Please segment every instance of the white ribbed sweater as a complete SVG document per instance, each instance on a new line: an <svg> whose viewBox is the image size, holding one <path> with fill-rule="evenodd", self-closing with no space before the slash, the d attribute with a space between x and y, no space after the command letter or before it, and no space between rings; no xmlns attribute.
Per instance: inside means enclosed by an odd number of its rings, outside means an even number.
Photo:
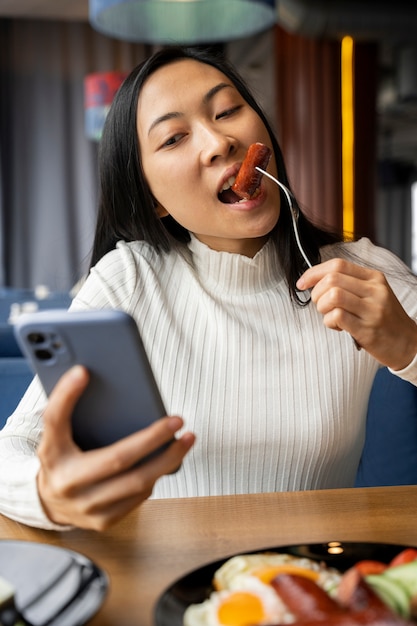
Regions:
<svg viewBox="0 0 417 626"><path fill-rule="evenodd" d="M97 264L73 303L73 309L113 307L128 311L136 320L168 413L184 416L187 429L197 433L196 444L186 458L180 471L159 481L152 497L174 497L342 487L352 487L362 448L368 397L378 363L364 351L357 351L348 333L326 330L314 305L301 308L291 303L286 285L279 271L275 246L270 242L252 259L239 255L213 251L193 237L190 245L183 250L159 255L144 242L121 243ZM37 500L35 477L38 465L34 452L42 429L40 415L44 400L35 381L0 437L0 511L28 523L49 526ZM417 316L416 279L404 280L403 266L393 255L364 239L359 242L326 247L323 251L323 258L353 254L390 272L390 283L410 315ZM417 384L417 362L400 374ZM397 271L403 274L403 280L394 279Z"/></svg>

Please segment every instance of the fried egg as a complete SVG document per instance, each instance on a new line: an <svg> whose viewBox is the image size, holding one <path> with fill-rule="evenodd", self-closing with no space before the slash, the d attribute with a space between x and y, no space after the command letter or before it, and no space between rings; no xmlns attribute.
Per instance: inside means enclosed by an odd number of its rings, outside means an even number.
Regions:
<svg viewBox="0 0 417 626"><path fill-rule="evenodd" d="M191 605L185 610L183 626L260 626L273 623L290 623L294 621L294 617L288 610L272 586L271 581L281 573L295 574L307 577L329 592L337 587L341 577L340 572L316 561L303 557L297 557L287 554L265 553L239 555L229 559L214 573L213 584L214 589L209 598L200 604Z"/></svg>
<svg viewBox="0 0 417 626"><path fill-rule="evenodd" d="M249 577L257 578L268 586L274 578L281 573L295 574L309 578L328 591L337 585L340 580L341 574L336 570L306 557L297 557L289 554L267 553L237 555L225 562L214 574L213 585L216 590L240 588L243 580Z"/></svg>
<svg viewBox="0 0 417 626"><path fill-rule="evenodd" d="M243 580L239 588L214 591L209 598L200 604L190 605L186 610L184 616L184 626L251 626L255 624L260 625L282 622L288 614L285 606L272 587L266 585L256 578Z"/></svg>

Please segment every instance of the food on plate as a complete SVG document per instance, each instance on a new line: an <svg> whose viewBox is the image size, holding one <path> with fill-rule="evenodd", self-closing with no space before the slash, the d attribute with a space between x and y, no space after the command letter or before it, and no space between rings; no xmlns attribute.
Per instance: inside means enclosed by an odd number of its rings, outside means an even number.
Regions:
<svg viewBox="0 0 417 626"><path fill-rule="evenodd" d="M388 564L373 560L360 561L344 573L313 559L272 552L237 555L224 562L215 572L212 583L214 590L206 600L199 604L191 604L184 613L184 626L279 626L291 623L295 626L363 626L370 624L377 626L401 626L414 623L408 620L417 619L417 549L414 554L408 549L400 553Z"/></svg>
<svg viewBox="0 0 417 626"><path fill-rule="evenodd" d="M20 614L15 605L15 590L12 584L7 580L0 576L0 626L29 626Z"/></svg>
<svg viewBox="0 0 417 626"><path fill-rule="evenodd" d="M278 553L270 553L244 554L233 557L225 562L215 573L213 581L214 591L207 600L202 603L189 606L184 613L184 626L242 626L263 624L286 623L294 620L282 600L271 585L272 580L281 573L296 574L301 577L309 579L329 592L337 587L342 575L336 570L311 559Z"/></svg>
<svg viewBox="0 0 417 626"><path fill-rule="evenodd" d="M212 593L209 599L202 603L189 606L184 615L184 626L230 626L260 624L272 624L281 622L286 612L285 606L272 588L258 581L245 581L241 589L231 590L224 590Z"/></svg>
<svg viewBox="0 0 417 626"><path fill-rule="evenodd" d="M353 566L359 571L366 581L383 601L397 613L403 617L417 619L417 549L413 548L407 548L402 551L392 559L390 563L386 564L378 561L360 561Z"/></svg>
<svg viewBox="0 0 417 626"><path fill-rule="evenodd" d="M380 574L387 569L388 565L379 561L373 560L362 560L355 565L356 569L360 572L362 576L365 576L373 574Z"/></svg>
<svg viewBox="0 0 417 626"><path fill-rule="evenodd" d="M408 563L412 561L417 560L417 548L406 548L393 558L389 564L389 567L393 567L398 565L402 565Z"/></svg>
<svg viewBox="0 0 417 626"><path fill-rule="evenodd" d="M387 605L391 607L397 613L407 618L417 618L417 560L394 566L388 567L382 574L378 575L373 574L366 577L368 583Z"/></svg>
<svg viewBox="0 0 417 626"><path fill-rule="evenodd" d="M238 555L227 560L215 573L213 580L213 585L216 590L240 588L243 580L255 578L268 585L279 573L291 573L310 578L327 590L336 587L342 575L336 569L328 567L324 564L309 558L270 552L258 553Z"/></svg>
<svg viewBox="0 0 417 626"><path fill-rule="evenodd" d="M314 622L326 619L331 615L335 616L344 614L344 608L323 589L310 579L292 574L281 574L272 580L271 584L287 608L289 612L295 619L295 621L302 621L307 619Z"/></svg>
<svg viewBox="0 0 417 626"><path fill-rule="evenodd" d="M379 597L368 584L357 569L353 567L344 574L334 598L330 597L326 592L310 580L291 575L281 575L274 579L273 586L295 618L293 622L294 626L407 626L411 623L392 611ZM281 624L275 623L268 626L281 626Z"/></svg>
<svg viewBox="0 0 417 626"><path fill-rule="evenodd" d="M249 145L247 153L238 173L236 179L231 188L241 199L250 199L254 197L260 186L262 175L255 167L259 167L265 170L269 162L271 155L271 149L267 146L259 142Z"/></svg>

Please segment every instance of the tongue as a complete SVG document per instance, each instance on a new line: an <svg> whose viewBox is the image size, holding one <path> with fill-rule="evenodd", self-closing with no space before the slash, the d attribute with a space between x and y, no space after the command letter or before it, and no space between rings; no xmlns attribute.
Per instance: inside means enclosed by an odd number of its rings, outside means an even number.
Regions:
<svg viewBox="0 0 417 626"><path fill-rule="evenodd" d="M232 204L240 201L242 199L230 188L228 189L223 191L219 194L219 198L223 203L227 203Z"/></svg>

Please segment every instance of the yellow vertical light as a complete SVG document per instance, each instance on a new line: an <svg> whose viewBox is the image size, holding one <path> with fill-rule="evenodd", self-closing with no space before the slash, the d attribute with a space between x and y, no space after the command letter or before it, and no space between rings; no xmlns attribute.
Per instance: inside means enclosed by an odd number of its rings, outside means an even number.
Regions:
<svg viewBox="0 0 417 626"><path fill-rule="evenodd" d="M354 220L354 139L354 72L353 68L354 54L354 43L352 37L346 36L342 38L341 49L341 96L342 138L342 184L343 206L343 230L346 237L353 236L355 227Z"/></svg>

